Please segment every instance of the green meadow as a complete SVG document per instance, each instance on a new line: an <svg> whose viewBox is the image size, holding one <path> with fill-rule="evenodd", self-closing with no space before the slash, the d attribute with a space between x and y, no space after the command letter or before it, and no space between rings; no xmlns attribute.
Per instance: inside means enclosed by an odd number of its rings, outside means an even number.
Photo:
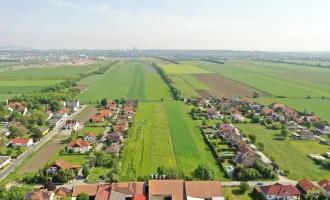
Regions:
<svg viewBox="0 0 330 200"><path fill-rule="evenodd" d="M160 65L165 71L168 74L177 74L198 73L213 73L205 69L200 68L190 64L186 63L181 63L183 64L172 64Z"/></svg>

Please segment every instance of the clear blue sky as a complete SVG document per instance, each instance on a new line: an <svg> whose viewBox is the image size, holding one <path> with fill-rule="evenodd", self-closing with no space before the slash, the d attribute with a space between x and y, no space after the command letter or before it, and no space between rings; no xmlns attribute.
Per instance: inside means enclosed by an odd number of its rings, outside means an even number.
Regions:
<svg viewBox="0 0 330 200"><path fill-rule="evenodd" d="M123 49L136 47L140 49L219 49L242 50L293 51L330 51L330 0L308 0L202 0L0 0L0 46L10 45L19 46L26 46L45 49L50 48Z"/></svg>

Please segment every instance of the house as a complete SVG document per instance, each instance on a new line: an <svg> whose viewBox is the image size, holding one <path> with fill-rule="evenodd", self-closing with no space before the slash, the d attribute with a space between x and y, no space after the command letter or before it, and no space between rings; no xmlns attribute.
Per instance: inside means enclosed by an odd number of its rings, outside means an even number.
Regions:
<svg viewBox="0 0 330 200"><path fill-rule="evenodd" d="M250 99L246 97L245 96L242 100L246 103L249 104L253 103L254 102Z"/></svg>
<svg viewBox="0 0 330 200"><path fill-rule="evenodd" d="M90 198L90 199L94 199L95 197L99 186L97 185L89 184L87 185L74 185L73 190L73 191L72 195L73 199L77 197L78 195L78 194L82 193L86 193Z"/></svg>
<svg viewBox="0 0 330 200"><path fill-rule="evenodd" d="M258 161L260 161L259 157L251 151L249 151L245 153L244 154L239 151L235 156L234 155L233 162L236 164L241 164L248 168L252 166Z"/></svg>
<svg viewBox="0 0 330 200"><path fill-rule="evenodd" d="M263 108L261 112L263 113L261 114L265 116L269 116L273 115L274 112L273 109L270 109L266 107L264 108Z"/></svg>
<svg viewBox="0 0 330 200"><path fill-rule="evenodd" d="M71 190L65 187L61 187L57 189L54 193L54 200L61 200L63 198L71 196Z"/></svg>
<svg viewBox="0 0 330 200"><path fill-rule="evenodd" d="M104 119L103 115L99 114L94 114L91 119L92 121L93 122L100 123L104 121Z"/></svg>
<svg viewBox="0 0 330 200"><path fill-rule="evenodd" d="M133 114L125 114L121 116L125 119L126 119L131 122L133 118Z"/></svg>
<svg viewBox="0 0 330 200"><path fill-rule="evenodd" d="M244 121L244 117L242 116L241 112L238 111L238 110L234 110L236 111L231 112L231 119L236 120Z"/></svg>
<svg viewBox="0 0 330 200"><path fill-rule="evenodd" d="M60 105L63 107L67 107L65 106L67 105L65 101L60 101Z"/></svg>
<svg viewBox="0 0 330 200"><path fill-rule="evenodd" d="M273 118L270 118L274 121L284 121L285 119L285 117L281 114L279 114L275 112L270 116Z"/></svg>
<svg viewBox="0 0 330 200"><path fill-rule="evenodd" d="M27 111L27 108L23 106L19 106L16 110L17 112L23 115L26 115Z"/></svg>
<svg viewBox="0 0 330 200"><path fill-rule="evenodd" d="M261 106L253 102L254 103L250 103L249 106L251 108L256 110L260 110Z"/></svg>
<svg viewBox="0 0 330 200"><path fill-rule="evenodd" d="M78 110L78 109L80 105L80 104L79 100L70 100L69 103L68 108L74 111Z"/></svg>
<svg viewBox="0 0 330 200"><path fill-rule="evenodd" d="M20 102L9 102L8 105L10 108L14 108L13 109L18 107L22 105Z"/></svg>
<svg viewBox="0 0 330 200"><path fill-rule="evenodd" d="M306 198L311 198L315 197L316 198L320 195L321 191L321 190L310 181L306 178L302 179L303 180L298 181L297 188L304 194Z"/></svg>
<svg viewBox="0 0 330 200"><path fill-rule="evenodd" d="M133 114L134 113L134 109L133 106L125 106L123 110L124 114Z"/></svg>
<svg viewBox="0 0 330 200"><path fill-rule="evenodd" d="M293 121L289 121L291 122L286 122L285 124L288 129L289 130L293 131L296 130L297 126L295 122Z"/></svg>
<svg viewBox="0 0 330 200"><path fill-rule="evenodd" d="M63 111L67 113L70 113L70 109L67 108L67 107L63 107L59 110L62 111Z"/></svg>
<svg viewBox="0 0 330 200"><path fill-rule="evenodd" d="M111 185L99 185L95 198L95 200L108 200L110 197L111 189Z"/></svg>
<svg viewBox="0 0 330 200"><path fill-rule="evenodd" d="M51 119L46 123L50 126L58 126L60 123L61 122L60 119Z"/></svg>
<svg viewBox="0 0 330 200"><path fill-rule="evenodd" d="M291 185L284 185L277 183L273 185L263 186L260 187L261 195L267 200L277 200L281 199L284 200L299 199L300 194L301 194L297 188Z"/></svg>
<svg viewBox="0 0 330 200"><path fill-rule="evenodd" d="M235 135L239 132L238 131L232 124L220 124L219 126L220 132L220 137L221 135L224 139L228 139L231 135Z"/></svg>
<svg viewBox="0 0 330 200"><path fill-rule="evenodd" d="M137 106L139 102L138 100L126 100L125 103L126 106Z"/></svg>
<svg viewBox="0 0 330 200"><path fill-rule="evenodd" d="M128 126L126 125L113 125L113 131L121 131L122 132L128 130Z"/></svg>
<svg viewBox="0 0 330 200"><path fill-rule="evenodd" d="M67 147L67 151L70 151L68 150L73 149L74 152L83 152L90 151L88 150L92 147L90 147L90 143L86 141L80 140L74 140L69 143Z"/></svg>
<svg viewBox="0 0 330 200"><path fill-rule="evenodd" d="M207 199L226 200L223 196L221 182L219 181L186 181L185 184L185 189L186 199L189 200L203 200Z"/></svg>
<svg viewBox="0 0 330 200"><path fill-rule="evenodd" d="M0 156L0 169L4 168L4 167L10 163L11 157L12 156Z"/></svg>
<svg viewBox="0 0 330 200"><path fill-rule="evenodd" d="M150 180L149 183L149 199L165 199L180 200L184 199L184 181L182 180Z"/></svg>
<svg viewBox="0 0 330 200"><path fill-rule="evenodd" d="M53 114L52 111L48 110L49 111L45 111L47 112L45 113L47 117L47 120L51 118L52 118Z"/></svg>
<svg viewBox="0 0 330 200"><path fill-rule="evenodd" d="M316 132L320 134L330 134L330 126L321 126L317 128L316 127Z"/></svg>
<svg viewBox="0 0 330 200"><path fill-rule="evenodd" d="M82 167L79 165L71 165L64 160L60 158L54 162L47 167L46 172L49 174L56 174L56 172L62 169L79 169Z"/></svg>
<svg viewBox="0 0 330 200"><path fill-rule="evenodd" d="M330 198L330 181L326 179L323 179L318 182L318 186L320 187L321 191L323 194L325 196L329 198Z"/></svg>
<svg viewBox="0 0 330 200"><path fill-rule="evenodd" d="M239 102L240 100L241 99L235 96L232 96L229 101L232 102Z"/></svg>
<svg viewBox="0 0 330 200"><path fill-rule="evenodd" d="M237 110L236 109L234 106L230 106L226 108L225 107L225 111L230 113Z"/></svg>
<svg viewBox="0 0 330 200"><path fill-rule="evenodd" d="M88 132L88 134L84 137L84 141L86 141L92 143L96 142L97 141L97 137L95 133L93 132Z"/></svg>
<svg viewBox="0 0 330 200"><path fill-rule="evenodd" d="M123 140L123 136L121 132L119 131L111 133L109 135L109 140L113 143L117 143L122 141Z"/></svg>
<svg viewBox="0 0 330 200"><path fill-rule="evenodd" d="M121 149L121 147L119 143L112 143L104 150L106 153L113 154L119 154L119 153Z"/></svg>
<svg viewBox="0 0 330 200"><path fill-rule="evenodd" d="M63 119L68 117L70 115L68 113L63 110L60 110L60 111L56 113L56 114L51 117L54 119Z"/></svg>
<svg viewBox="0 0 330 200"><path fill-rule="evenodd" d="M108 109L112 110L116 110L116 102L112 100L108 100L106 107Z"/></svg>
<svg viewBox="0 0 330 200"><path fill-rule="evenodd" d="M54 198L54 192L52 191L48 191L44 189L45 190L40 190L33 192L29 192L25 195L23 200L53 200Z"/></svg>
<svg viewBox="0 0 330 200"><path fill-rule="evenodd" d="M27 147L31 147L29 146L33 145L33 140L29 138L24 139L20 138L17 138L13 140L12 141L11 143L13 148L18 147L16 146Z"/></svg>
<svg viewBox="0 0 330 200"><path fill-rule="evenodd" d="M280 109L282 112L285 108L284 104L274 103L273 102L272 108L273 110Z"/></svg>
<svg viewBox="0 0 330 200"><path fill-rule="evenodd" d="M314 140L315 138L314 134L312 132L308 130L302 130L295 133L299 135L299 139L304 140Z"/></svg>
<svg viewBox="0 0 330 200"><path fill-rule="evenodd" d="M100 115L101 115L105 118L110 118L111 116L111 111L109 110L102 110L100 111Z"/></svg>
<svg viewBox="0 0 330 200"><path fill-rule="evenodd" d="M196 105L197 105L197 107L203 108L208 106L208 104L207 100L201 99L203 100L199 100Z"/></svg>
<svg viewBox="0 0 330 200"><path fill-rule="evenodd" d="M117 120L116 121L116 125L124 125L128 126L128 121L125 119L119 119Z"/></svg>
<svg viewBox="0 0 330 200"><path fill-rule="evenodd" d="M111 193L110 196L109 200L126 200L130 199L137 200L146 200L148 194L146 194L147 190L144 182L121 182L119 183L112 183Z"/></svg>
<svg viewBox="0 0 330 200"><path fill-rule="evenodd" d="M231 146L237 146L241 143L242 139L240 135L236 134L231 135L229 138L228 138L231 144Z"/></svg>
<svg viewBox="0 0 330 200"><path fill-rule="evenodd" d="M298 115L298 113L293 109L288 107L284 109L284 115L286 118L293 119L297 117Z"/></svg>
<svg viewBox="0 0 330 200"><path fill-rule="evenodd" d="M79 126L79 123L75 120L68 120L67 119L66 124L65 126L66 130L70 130L70 131L74 130L74 131L78 130Z"/></svg>
<svg viewBox="0 0 330 200"><path fill-rule="evenodd" d="M318 117L314 116L306 116L306 120L311 122L316 123L320 121L320 119Z"/></svg>
<svg viewBox="0 0 330 200"><path fill-rule="evenodd" d="M222 116L217 112L215 108L210 108L207 110L207 114L209 118L214 119L220 119Z"/></svg>

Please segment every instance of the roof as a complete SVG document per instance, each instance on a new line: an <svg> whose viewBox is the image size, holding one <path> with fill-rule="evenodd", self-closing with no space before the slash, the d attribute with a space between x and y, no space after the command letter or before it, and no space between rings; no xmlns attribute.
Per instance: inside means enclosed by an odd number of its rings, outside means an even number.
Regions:
<svg viewBox="0 0 330 200"><path fill-rule="evenodd" d="M274 103L273 106L274 108L278 108L279 107L284 108L285 107L284 104Z"/></svg>
<svg viewBox="0 0 330 200"><path fill-rule="evenodd" d="M223 196L222 191L221 182L219 181L186 181L185 184L186 191L186 195L191 197L207 199L205 198L219 197Z"/></svg>
<svg viewBox="0 0 330 200"><path fill-rule="evenodd" d="M22 104L19 102L9 102L8 105L10 107L14 107L19 106Z"/></svg>
<svg viewBox="0 0 330 200"><path fill-rule="evenodd" d="M53 166L57 166L61 168L62 169L67 169L71 167L71 165L64 160L60 158L54 162L47 167L49 168Z"/></svg>
<svg viewBox="0 0 330 200"><path fill-rule="evenodd" d="M21 138L17 138L13 140L12 139L12 143L27 143L32 139L28 138L23 138L25 139Z"/></svg>
<svg viewBox="0 0 330 200"><path fill-rule="evenodd" d="M133 111L133 106L125 106L124 108L124 112L127 111Z"/></svg>
<svg viewBox="0 0 330 200"><path fill-rule="evenodd" d="M296 196L301 194L296 187L295 187L291 185L284 185L277 183L276 184L267 186L262 186L260 187L263 192L267 195L287 196Z"/></svg>
<svg viewBox="0 0 330 200"><path fill-rule="evenodd" d="M55 191L55 195L66 197L69 195L67 194L71 194L71 190L65 187L61 187L59 188Z"/></svg>
<svg viewBox="0 0 330 200"><path fill-rule="evenodd" d="M77 124L77 121L75 120L67 120L66 123L66 125L73 125Z"/></svg>
<svg viewBox="0 0 330 200"><path fill-rule="evenodd" d="M50 200L50 198L53 192L52 191L40 190L39 191L33 192L29 192L24 196L24 200Z"/></svg>
<svg viewBox="0 0 330 200"><path fill-rule="evenodd" d="M110 196L111 190L111 185L99 185L95 198L95 200L108 200Z"/></svg>
<svg viewBox="0 0 330 200"><path fill-rule="evenodd" d="M68 114L67 113L67 112L63 110L60 110L58 113L62 115Z"/></svg>
<svg viewBox="0 0 330 200"><path fill-rule="evenodd" d="M182 180L150 180L149 183L149 197L154 196L164 195L165 196L171 195L172 196L172 200L182 200L184 195L184 181Z"/></svg>
<svg viewBox="0 0 330 200"><path fill-rule="evenodd" d="M274 111L271 109L265 108L267 109L263 109L262 113L263 111L263 114L273 114Z"/></svg>
<svg viewBox="0 0 330 200"><path fill-rule="evenodd" d="M122 194L129 195L140 194L144 194L144 187L145 183L143 182L123 182L119 183L113 183L112 186L112 191L114 191Z"/></svg>
<svg viewBox="0 0 330 200"><path fill-rule="evenodd" d="M119 119L116 121L116 125L126 125L127 124L127 120L125 119Z"/></svg>
<svg viewBox="0 0 330 200"><path fill-rule="evenodd" d="M50 115L51 113L52 115L52 111L48 110L47 112L46 110L46 114Z"/></svg>
<svg viewBox="0 0 330 200"><path fill-rule="evenodd" d="M73 188L73 192L72 196L75 197L79 194L81 193L85 193L89 196L93 196L92 197L96 195L98 189L98 185L94 185L91 184L87 185L75 185Z"/></svg>
<svg viewBox="0 0 330 200"><path fill-rule="evenodd" d="M284 112L297 112L293 109L288 107L284 109Z"/></svg>
<svg viewBox="0 0 330 200"><path fill-rule="evenodd" d="M97 139L97 137L95 133L93 132L87 132L89 133L85 136L90 136L94 138L95 139Z"/></svg>
<svg viewBox="0 0 330 200"><path fill-rule="evenodd" d="M75 141L71 141L68 145L68 147L78 147L76 146L81 147L86 147L90 146L89 142L88 142L81 140L73 140Z"/></svg>
<svg viewBox="0 0 330 200"><path fill-rule="evenodd" d="M77 86L75 87L81 91L79 92L81 92L88 88L88 86Z"/></svg>
<svg viewBox="0 0 330 200"><path fill-rule="evenodd" d="M103 119L103 115L94 114L92 117L92 120L95 121L102 121Z"/></svg>
<svg viewBox="0 0 330 200"><path fill-rule="evenodd" d="M136 194L133 196L133 200L147 200L148 199L146 195L144 194Z"/></svg>
<svg viewBox="0 0 330 200"><path fill-rule="evenodd" d="M234 111L232 111L232 114L240 114L242 113L237 110Z"/></svg>
<svg viewBox="0 0 330 200"><path fill-rule="evenodd" d="M126 130L127 126L125 125L114 125L113 127L114 131L122 131Z"/></svg>
<svg viewBox="0 0 330 200"><path fill-rule="evenodd" d="M330 185L328 185L326 186L322 187L328 192L330 192Z"/></svg>
<svg viewBox="0 0 330 200"><path fill-rule="evenodd" d="M100 113L100 115L107 116L111 115L111 111L109 110L101 110Z"/></svg>
<svg viewBox="0 0 330 200"><path fill-rule="evenodd" d="M108 100L106 107L109 107L107 108L112 107L116 107L116 102L112 100Z"/></svg>
<svg viewBox="0 0 330 200"><path fill-rule="evenodd" d="M113 143L108 146L110 147L107 147L104 151L107 153L119 153L120 149L120 145L116 143Z"/></svg>
<svg viewBox="0 0 330 200"><path fill-rule="evenodd" d="M16 110L19 112L21 112L25 110L27 108L23 106L19 106Z"/></svg>
<svg viewBox="0 0 330 200"><path fill-rule="evenodd" d="M298 182L299 185L306 191L310 190L316 186L310 181L306 178L305 178L299 181Z"/></svg>
<svg viewBox="0 0 330 200"><path fill-rule="evenodd" d="M246 97L245 98L244 96L243 101L247 103L252 103L253 101Z"/></svg>
<svg viewBox="0 0 330 200"><path fill-rule="evenodd" d="M323 179L319 181L318 184L319 186L323 187L326 191L330 191L330 181L326 179Z"/></svg>

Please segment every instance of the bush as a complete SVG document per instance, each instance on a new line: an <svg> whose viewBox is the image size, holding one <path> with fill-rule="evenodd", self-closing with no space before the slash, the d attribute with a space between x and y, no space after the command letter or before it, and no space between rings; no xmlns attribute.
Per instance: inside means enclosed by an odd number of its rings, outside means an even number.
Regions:
<svg viewBox="0 0 330 200"><path fill-rule="evenodd" d="M242 192L244 193L249 190L249 186L247 182L241 182L239 187Z"/></svg>

